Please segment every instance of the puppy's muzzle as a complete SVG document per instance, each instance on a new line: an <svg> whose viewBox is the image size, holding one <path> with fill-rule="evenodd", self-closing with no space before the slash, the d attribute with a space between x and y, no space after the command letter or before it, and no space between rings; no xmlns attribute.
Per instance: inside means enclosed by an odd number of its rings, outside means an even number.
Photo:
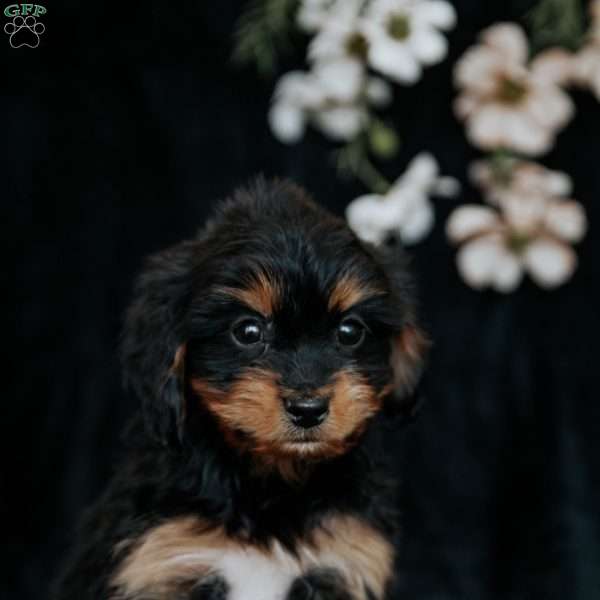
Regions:
<svg viewBox="0 0 600 600"><path fill-rule="evenodd" d="M329 411L329 402L327 398L315 396L302 396L298 397L287 398L284 403L284 408L293 424L306 429L320 425L325 419Z"/></svg>

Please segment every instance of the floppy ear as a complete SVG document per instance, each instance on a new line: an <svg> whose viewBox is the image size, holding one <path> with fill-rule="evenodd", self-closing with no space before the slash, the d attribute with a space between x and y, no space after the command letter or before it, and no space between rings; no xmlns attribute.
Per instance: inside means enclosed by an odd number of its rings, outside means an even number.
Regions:
<svg viewBox="0 0 600 600"><path fill-rule="evenodd" d="M419 401L415 392L423 369L430 342L417 324L416 315L416 292L408 257L402 247L397 243L375 247L370 246L366 248L382 269L390 285L393 313L399 316L401 320L397 325L398 331L391 340L390 363L392 369L394 406L387 407L392 412L398 412L411 415Z"/></svg>
<svg viewBox="0 0 600 600"><path fill-rule="evenodd" d="M414 394L423 369L426 356L430 343L418 326L412 323L405 323L400 333L393 338L390 359L393 372L394 395L404 403ZM405 406L402 410L412 411L412 407Z"/></svg>
<svg viewBox="0 0 600 600"><path fill-rule="evenodd" d="M134 288L133 300L127 312L121 344L121 358L126 386L132 388L141 399L145 421L149 431L157 440L164 444L181 439L185 420L185 356L184 319L191 292L194 242L184 242L148 258Z"/></svg>

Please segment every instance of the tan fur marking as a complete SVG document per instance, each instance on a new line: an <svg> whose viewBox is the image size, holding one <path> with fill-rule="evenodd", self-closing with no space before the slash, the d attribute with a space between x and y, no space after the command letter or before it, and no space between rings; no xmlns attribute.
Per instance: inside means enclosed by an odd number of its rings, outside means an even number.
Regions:
<svg viewBox="0 0 600 600"><path fill-rule="evenodd" d="M144 535L124 561L111 582L120 592L115 598L149 592L151 598L166 598L176 590L186 585L191 585L210 572L211 564L215 551L222 551L229 543L219 529L210 528L207 524L191 516L176 519L154 528ZM206 557L203 562L200 552Z"/></svg>
<svg viewBox="0 0 600 600"><path fill-rule="evenodd" d="M417 327L410 325L406 325L402 331L392 342L391 362L394 374L394 388L399 395L408 394L412 392L420 376L426 352L430 345L429 341L423 333Z"/></svg>
<svg viewBox="0 0 600 600"><path fill-rule="evenodd" d="M382 599L393 572L394 548L385 538L368 524L355 517L344 515L329 518L314 534L314 541L318 551L318 562L325 566L331 561L333 567L341 571L353 591L357 594L357 598L367 598L366 586L374 593L376 598Z"/></svg>
<svg viewBox="0 0 600 600"><path fill-rule="evenodd" d="M352 445L356 437L362 433L368 421L381 407L381 398L369 384L364 376L350 370L346 370L338 373L334 378L333 385L322 387L322 393L331 390L331 396L329 408L329 416L323 425L323 433L326 438L338 441L338 448L336 454L340 454L347 450L348 446Z"/></svg>
<svg viewBox="0 0 600 600"><path fill-rule="evenodd" d="M259 458L257 469L276 469L287 481L300 481L311 472L314 461L343 454L355 443L364 430L370 418L381 408L384 391L376 393L363 376L350 370L341 371L334 377L333 382L317 390L315 394L330 397L329 415L322 425L314 430L300 432L292 426L286 417L283 407L283 397L294 392L280 387L276 373L250 367L226 390L218 389L208 381L198 378L191 380L191 386L208 410L215 416L228 443L244 451L249 451Z"/></svg>
<svg viewBox="0 0 600 600"><path fill-rule="evenodd" d="M175 354L174 360L171 369L172 373L179 374L183 369L186 351L186 345L185 343L179 346Z"/></svg>
<svg viewBox="0 0 600 600"><path fill-rule="evenodd" d="M385 291L376 289L364 284L355 277L348 275L343 275L333 288L329 297L328 306L329 311L339 310L341 312L345 312L360 302L374 296L385 294Z"/></svg>
<svg viewBox="0 0 600 600"><path fill-rule="evenodd" d="M283 418L279 390L277 383L277 375L272 372L255 368L249 368L237 379L227 391L219 390L202 379L193 379L191 383L192 389L200 395L209 411L217 417L220 423L230 430L242 432L252 437L255 443L254 450L259 451L269 451L274 443L280 441Z"/></svg>
<svg viewBox="0 0 600 600"><path fill-rule="evenodd" d="M281 297L281 291L279 285L266 276L264 273L259 273L254 276L250 285L245 288L221 287L217 288L216 292L233 298L266 317L272 315L279 305Z"/></svg>

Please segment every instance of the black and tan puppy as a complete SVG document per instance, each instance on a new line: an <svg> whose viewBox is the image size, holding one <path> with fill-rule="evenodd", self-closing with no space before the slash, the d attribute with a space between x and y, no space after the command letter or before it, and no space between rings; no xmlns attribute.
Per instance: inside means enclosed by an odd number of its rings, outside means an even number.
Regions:
<svg viewBox="0 0 600 600"><path fill-rule="evenodd" d="M376 469L377 415L410 391L420 366L423 341L413 319L410 282L398 250L377 250L362 245L342 221L319 208L291 183L260 181L221 205L214 220L193 240L186 241L151 258L139 280L125 326L122 355L126 380L143 401L143 419L136 420L128 430L129 455L110 487L86 520L75 552L55 596L62 600L302 600L361 600L385 598L393 572L394 505L385 476Z"/></svg>

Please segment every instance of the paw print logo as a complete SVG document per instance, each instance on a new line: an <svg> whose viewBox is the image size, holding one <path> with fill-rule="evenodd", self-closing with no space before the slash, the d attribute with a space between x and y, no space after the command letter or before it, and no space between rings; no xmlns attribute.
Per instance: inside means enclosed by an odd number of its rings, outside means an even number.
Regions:
<svg viewBox="0 0 600 600"><path fill-rule="evenodd" d="M18 48L24 46L31 48L36 48L40 42L40 35L44 33L45 27L42 22L38 22L35 16L29 15L25 17L18 15L13 17L12 21L5 23L4 30L9 36L9 41L12 48Z"/></svg>

